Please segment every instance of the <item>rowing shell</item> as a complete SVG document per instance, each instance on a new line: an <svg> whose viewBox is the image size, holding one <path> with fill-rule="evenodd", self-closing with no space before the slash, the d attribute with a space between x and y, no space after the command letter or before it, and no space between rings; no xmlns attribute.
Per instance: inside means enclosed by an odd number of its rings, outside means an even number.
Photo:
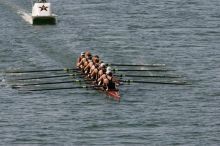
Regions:
<svg viewBox="0 0 220 146"><path fill-rule="evenodd" d="M120 101L120 96L121 98L120 93L118 89L112 89L106 90L102 87L94 87L95 89L105 93L108 97L112 98L113 100ZM85 77L85 79L88 79L87 74L86 74L82 72L82 73ZM90 81L90 84L97 85L97 84L92 81Z"/></svg>
<svg viewBox="0 0 220 146"><path fill-rule="evenodd" d="M120 95L119 90L115 89L117 90L110 90L106 91L107 95L111 97L115 100L120 101Z"/></svg>

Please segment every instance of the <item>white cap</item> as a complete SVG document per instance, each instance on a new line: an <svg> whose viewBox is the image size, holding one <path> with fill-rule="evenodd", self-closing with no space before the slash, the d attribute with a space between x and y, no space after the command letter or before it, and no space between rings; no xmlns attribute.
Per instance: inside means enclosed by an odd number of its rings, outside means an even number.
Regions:
<svg viewBox="0 0 220 146"><path fill-rule="evenodd" d="M111 73L111 70L107 70L106 73L107 74Z"/></svg>
<svg viewBox="0 0 220 146"><path fill-rule="evenodd" d="M100 67L104 67L105 65L105 63L101 63L100 66Z"/></svg>
<svg viewBox="0 0 220 146"><path fill-rule="evenodd" d="M85 55L85 52L81 52L81 56Z"/></svg>
<svg viewBox="0 0 220 146"><path fill-rule="evenodd" d="M110 73L112 69L111 68L111 67L107 67L107 71L110 71Z"/></svg>

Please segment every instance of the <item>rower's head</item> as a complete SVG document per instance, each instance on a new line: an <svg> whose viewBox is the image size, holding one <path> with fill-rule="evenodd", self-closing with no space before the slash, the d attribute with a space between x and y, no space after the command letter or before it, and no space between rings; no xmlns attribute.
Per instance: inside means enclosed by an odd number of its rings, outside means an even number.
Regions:
<svg viewBox="0 0 220 146"><path fill-rule="evenodd" d="M105 75L106 72L106 68L103 68L102 70Z"/></svg>
<svg viewBox="0 0 220 146"><path fill-rule="evenodd" d="M100 66L100 68L105 68L106 67L105 63L101 63Z"/></svg>
<svg viewBox="0 0 220 146"><path fill-rule="evenodd" d="M92 56L90 52L89 51L85 51L85 55L87 58L91 58Z"/></svg>
<svg viewBox="0 0 220 146"><path fill-rule="evenodd" d="M107 75L112 76L113 75L111 71L107 70L106 73Z"/></svg>
<svg viewBox="0 0 220 146"><path fill-rule="evenodd" d="M85 57L83 56L85 56L85 52L81 52L81 56Z"/></svg>
<svg viewBox="0 0 220 146"><path fill-rule="evenodd" d="M108 66L107 69L107 71L111 72L112 71L111 67Z"/></svg>
<svg viewBox="0 0 220 146"><path fill-rule="evenodd" d="M99 56L97 55L93 56L96 58L99 58Z"/></svg>
<svg viewBox="0 0 220 146"><path fill-rule="evenodd" d="M93 63L99 63L99 59L97 58L96 57L93 61L95 62Z"/></svg>

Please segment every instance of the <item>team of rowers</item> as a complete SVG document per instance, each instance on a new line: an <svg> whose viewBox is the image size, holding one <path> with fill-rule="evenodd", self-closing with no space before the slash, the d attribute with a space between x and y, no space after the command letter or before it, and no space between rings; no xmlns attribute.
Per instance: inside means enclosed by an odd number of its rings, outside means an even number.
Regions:
<svg viewBox="0 0 220 146"><path fill-rule="evenodd" d="M116 85L120 84L119 83L119 82L113 75L111 67L107 66L104 62L100 60L99 56L95 55L96 56L92 56L92 54L88 51L84 52L81 52L81 54L79 58L78 57L76 66L81 69L82 72L88 75L88 77L96 82L96 84L101 85L102 85L105 90L114 89L116 89Z"/></svg>

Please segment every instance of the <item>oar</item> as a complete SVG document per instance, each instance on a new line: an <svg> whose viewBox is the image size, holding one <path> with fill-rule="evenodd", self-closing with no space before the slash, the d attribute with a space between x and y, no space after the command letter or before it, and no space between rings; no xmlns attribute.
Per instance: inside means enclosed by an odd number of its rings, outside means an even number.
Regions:
<svg viewBox="0 0 220 146"><path fill-rule="evenodd" d="M137 75L121 74L113 74L118 77L123 77L121 78L126 77L134 77L149 78L179 78L182 76L178 76L164 75ZM44 76L36 77L28 78L24 78L14 79L18 81L32 80L36 80L43 79L52 78L67 77L74 77L82 73L76 73L76 72L73 74L58 75L54 76Z"/></svg>
<svg viewBox="0 0 220 146"><path fill-rule="evenodd" d="M121 78L126 77L134 77L149 78L179 78L182 76L178 76L164 75L136 75L122 74L113 74L118 77L123 77Z"/></svg>
<svg viewBox="0 0 220 146"><path fill-rule="evenodd" d="M67 81L53 82L46 82L38 83L24 84L16 85L12 85L12 88L19 88L23 86L31 86L42 85L57 84L70 83L77 82L81 83L82 82L86 82L83 80L70 80L72 81Z"/></svg>
<svg viewBox="0 0 220 146"><path fill-rule="evenodd" d="M187 85L188 83L184 81L181 82L179 81L163 82L157 81L144 81L130 80L119 80L120 82L129 83L143 83L158 84L167 84L182 85Z"/></svg>
<svg viewBox="0 0 220 146"><path fill-rule="evenodd" d="M158 67L165 66L165 64L118 64L112 63L114 64L109 63L106 65L111 66L130 66L134 67L132 66L141 67Z"/></svg>
<svg viewBox="0 0 220 146"><path fill-rule="evenodd" d="M65 68L61 69L55 69L41 70L25 70L21 71L23 70L17 70L7 71L4 73L28 73L43 72L53 72L64 71L68 72L69 71L79 71L79 69L77 68Z"/></svg>
<svg viewBox="0 0 220 146"><path fill-rule="evenodd" d="M73 89L88 88L94 88L101 87L103 86L96 85L92 86L94 85L90 85L88 86L84 86L70 87L62 87L48 88L36 89L24 90L20 90L23 91L30 92L37 91L41 91L56 90L60 90L69 89Z"/></svg>
<svg viewBox="0 0 220 146"><path fill-rule="evenodd" d="M44 76L36 77L28 78L24 78L14 79L19 81L30 80L36 80L41 79L54 78L65 77L72 76L73 77L77 75L78 74L66 74L64 75L49 76Z"/></svg>
<svg viewBox="0 0 220 146"><path fill-rule="evenodd" d="M113 69L111 70L115 72L120 71L142 71L140 72L145 71L159 72L164 72L173 71L175 70L161 69L142 69L144 70L138 69Z"/></svg>
<svg viewBox="0 0 220 146"><path fill-rule="evenodd" d="M72 71L81 71L77 68L65 68L63 69L57 69L41 70L25 70L21 71L23 70L17 70L7 71L4 73L31 73L46 72L54 72L63 71L67 72ZM163 72L169 71L173 71L175 70L160 69L147 69L143 70L137 69L111 69L114 71L158 71L160 72L165 71Z"/></svg>

